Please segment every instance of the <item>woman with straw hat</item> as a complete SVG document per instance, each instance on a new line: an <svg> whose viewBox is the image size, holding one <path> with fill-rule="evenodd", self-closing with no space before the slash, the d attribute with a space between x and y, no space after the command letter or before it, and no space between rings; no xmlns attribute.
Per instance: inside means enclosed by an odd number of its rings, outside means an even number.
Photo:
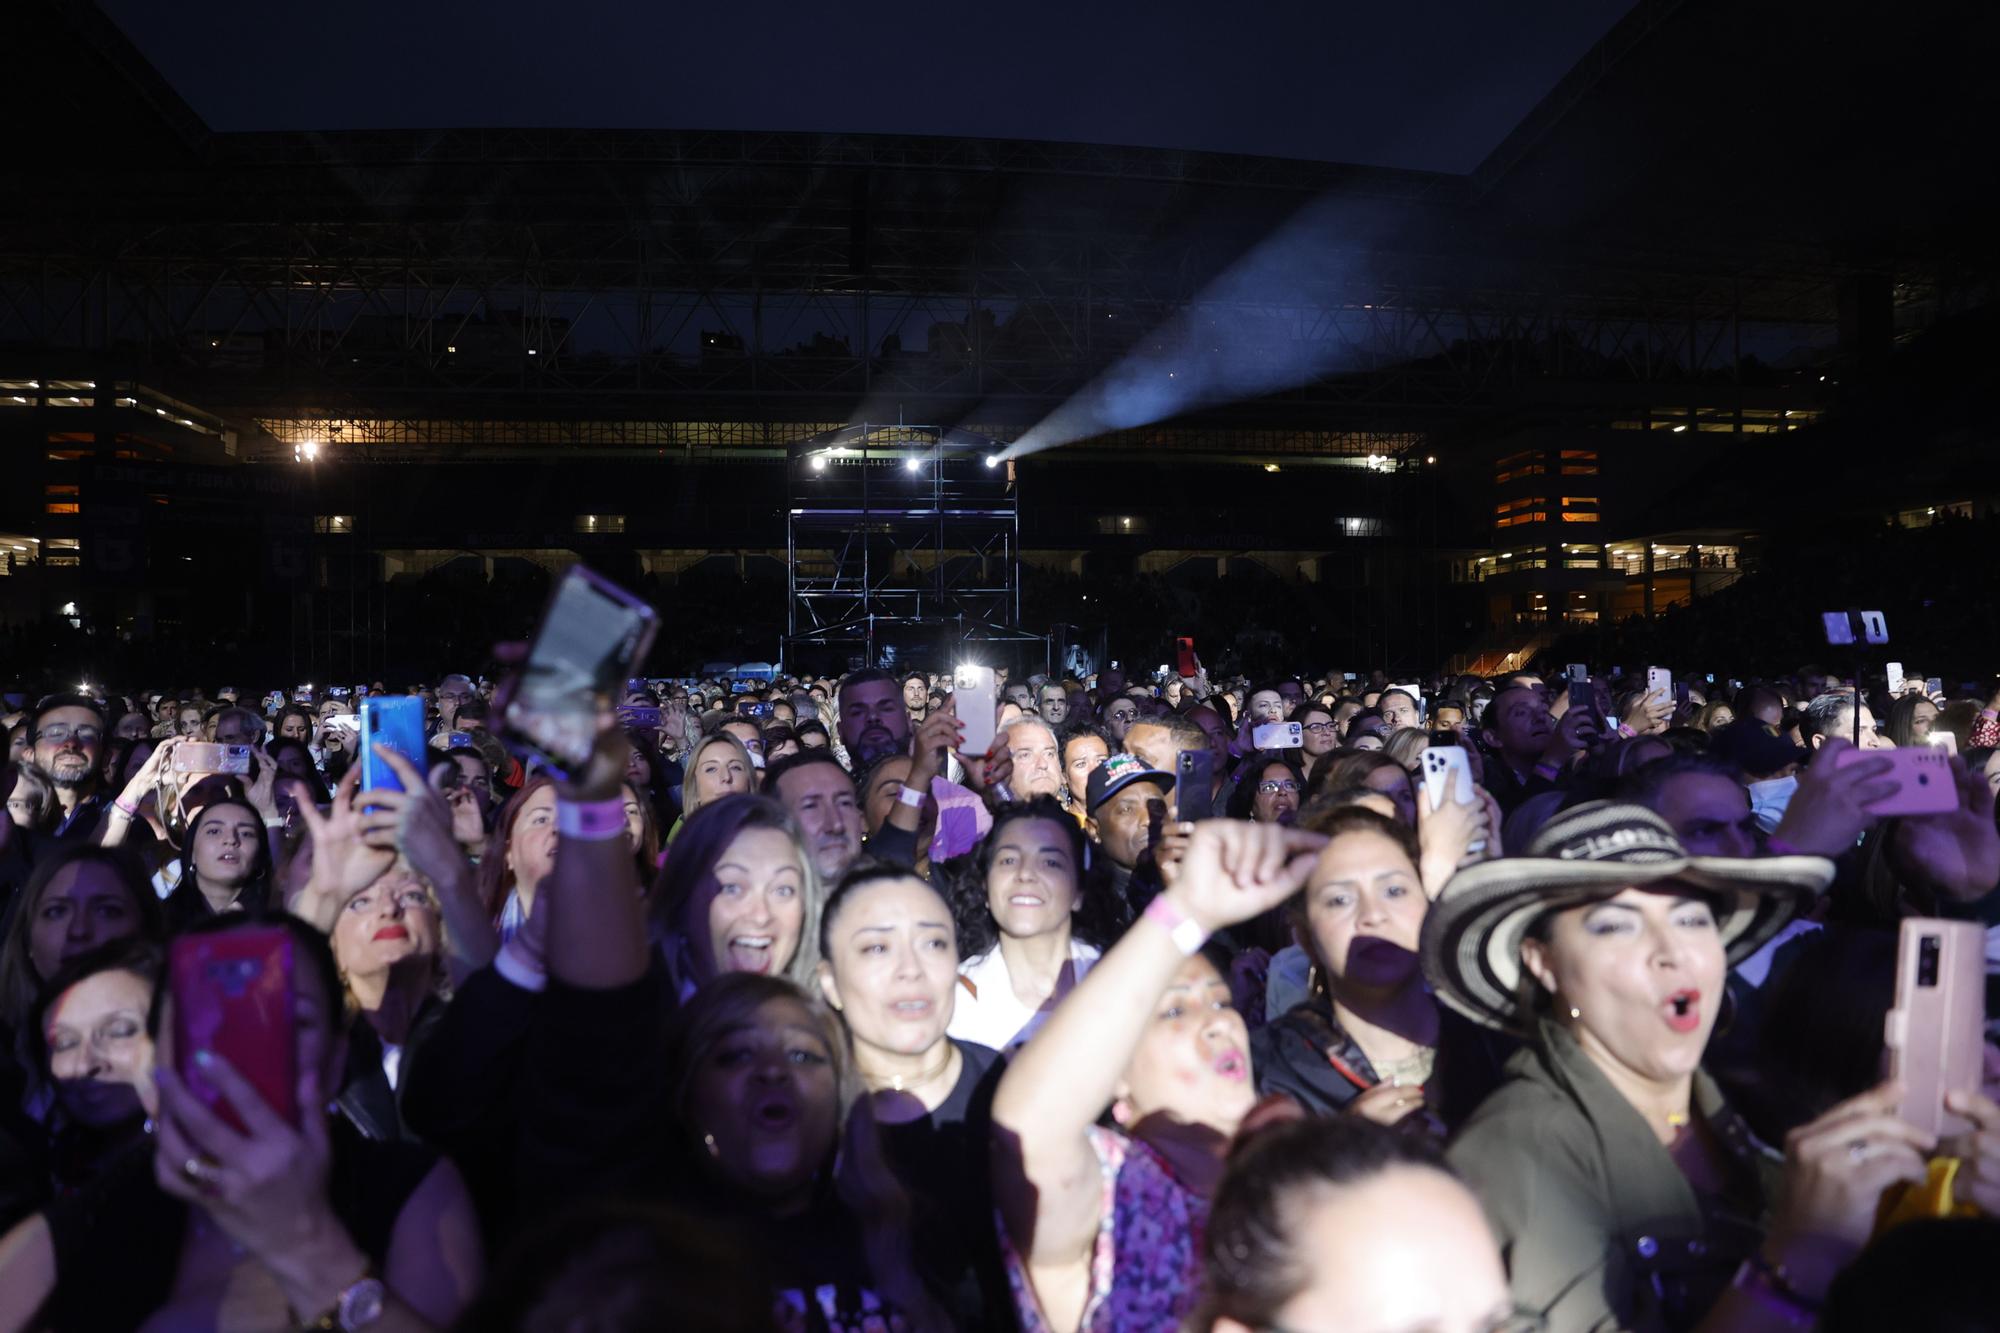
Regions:
<svg viewBox="0 0 2000 1333"><path fill-rule="evenodd" d="M1869 1236L1881 1190L1899 1180L1922 1180L1930 1136L1894 1117L1894 1088L1879 1088L1845 1103L1788 1137L1783 1158L1756 1141L1700 1067L1723 993L1725 974L1808 906L1833 875L1831 863L1818 857L1713 858L1688 855L1664 820L1639 806L1597 801L1560 814L1537 835L1525 856L1483 863L1457 875L1427 914L1420 943L1425 969L1443 1002L1478 1022L1526 1037L1501 1086L1473 1115L1450 1150L1451 1162L1481 1197L1507 1256L1515 1299L1547 1316L1552 1333L1607 1329L1765 1330L1810 1328L1833 1275Z"/></svg>

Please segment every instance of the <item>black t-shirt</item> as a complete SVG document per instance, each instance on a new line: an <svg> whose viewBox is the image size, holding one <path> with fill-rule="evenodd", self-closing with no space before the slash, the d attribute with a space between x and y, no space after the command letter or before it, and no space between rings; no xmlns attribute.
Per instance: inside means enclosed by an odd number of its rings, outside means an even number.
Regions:
<svg viewBox="0 0 2000 1333"><path fill-rule="evenodd" d="M992 1097L1006 1065L1003 1056L987 1047L955 1041L963 1060L961 1073L948 1098L928 1115L900 1124L882 1124L881 1134L887 1159L912 1201L911 1231L914 1257L922 1277L962 1328L1001 1330L1014 1327L1008 1285L999 1258L989 1166Z"/></svg>

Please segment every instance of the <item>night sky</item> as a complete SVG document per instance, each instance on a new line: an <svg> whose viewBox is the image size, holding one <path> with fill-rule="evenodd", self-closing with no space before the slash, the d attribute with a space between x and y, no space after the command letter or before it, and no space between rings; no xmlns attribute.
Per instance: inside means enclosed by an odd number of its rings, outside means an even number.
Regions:
<svg viewBox="0 0 2000 1333"><path fill-rule="evenodd" d="M197 113L218 130L405 128L447 126L650 127L878 132L1064 140L1266 154L1455 172L1469 171L1629 7L1629 0L1466 0L1389 4L1298 0L1139 4L1097 0L1018 0L1011 4L663 3L503 0L359 0L325 6L99 0Z"/></svg>

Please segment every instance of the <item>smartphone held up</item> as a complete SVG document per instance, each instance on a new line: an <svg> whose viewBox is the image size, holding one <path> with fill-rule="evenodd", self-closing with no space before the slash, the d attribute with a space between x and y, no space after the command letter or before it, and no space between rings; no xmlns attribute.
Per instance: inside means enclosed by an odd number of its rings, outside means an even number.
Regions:
<svg viewBox="0 0 2000 1333"><path fill-rule="evenodd" d="M635 675L657 632L658 616L651 606L582 566L572 566L557 585L530 646L527 659L505 710L506 735L514 744L565 777L582 768L595 745L599 717L611 707L621 687Z"/></svg>

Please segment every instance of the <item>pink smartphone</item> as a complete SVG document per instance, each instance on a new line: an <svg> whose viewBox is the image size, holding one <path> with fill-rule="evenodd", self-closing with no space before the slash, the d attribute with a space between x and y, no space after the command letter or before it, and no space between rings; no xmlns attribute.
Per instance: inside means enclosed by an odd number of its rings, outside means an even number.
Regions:
<svg viewBox="0 0 2000 1333"><path fill-rule="evenodd" d="M1950 756L1937 746L1923 745L1881 750L1849 749L1840 754L1838 764L1843 767L1851 763L1884 758L1891 762L1891 771L1878 780L1894 781L1897 790L1865 808L1870 815L1921 815L1949 813L1958 809L1958 793L1950 767Z"/></svg>
<svg viewBox="0 0 2000 1333"><path fill-rule="evenodd" d="M1971 1122L1944 1110L1946 1092L1980 1090L1983 1078L1985 1003L1985 930L1979 923L1927 918L1905 918L1900 925L1896 998L1884 1024L1890 1075L1905 1088L1898 1115L1907 1122L1938 1136L1971 1131Z"/></svg>
<svg viewBox="0 0 2000 1333"><path fill-rule="evenodd" d="M274 1111L292 1123L298 1124L293 940L286 930L278 927L251 927L215 933L181 935L170 945L169 968L174 1008L175 1071L191 1091L220 1117L241 1131L243 1123L225 1096L208 1079L195 1055L204 1050L220 1055L244 1078Z"/></svg>

